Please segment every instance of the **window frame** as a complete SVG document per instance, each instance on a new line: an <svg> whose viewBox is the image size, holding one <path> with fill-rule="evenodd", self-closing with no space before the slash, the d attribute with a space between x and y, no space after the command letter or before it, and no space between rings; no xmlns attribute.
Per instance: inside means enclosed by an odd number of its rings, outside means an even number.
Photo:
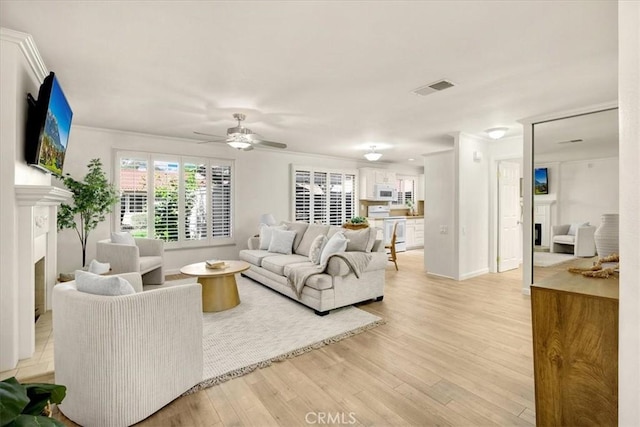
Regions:
<svg viewBox="0 0 640 427"><path fill-rule="evenodd" d="M154 212L153 204L155 200L154 169L156 161L177 163L179 180L178 185L178 241L165 241L164 246L166 250L208 247L214 247L235 244L236 204L236 180L235 161L230 159L202 156L172 154L168 153L115 150L113 157L113 182L116 188L120 194L120 167L122 159L145 160L147 164L146 176L147 188L147 236L151 238L155 235ZM186 240L185 186L185 164L206 164L206 214L207 222L205 239ZM212 170L213 166L225 166L230 167L230 190L229 237L213 238L212 199L211 195L212 187ZM119 213L121 208L121 196L114 206L111 224L111 229L115 231L121 231L121 222Z"/></svg>
<svg viewBox="0 0 640 427"><path fill-rule="evenodd" d="M413 190L411 193L411 199L413 203L413 207L417 205L417 185L419 177L412 175L396 175L395 186L397 190L397 195L396 199L391 202L391 207L402 208L407 208L406 201L408 200L405 196L404 185L406 181L412 181ZM400 198L403 203L397 203ZM404 191L398 191L401 187Z"/></svg>
<svg viewBox="0 0 640 427"><path fill-rule="evenodd" d="M290 217L291 221L299 221L296 218L296 206L297 202L296 195L296 178L297 172L309 173L310 188L315 191L315 173L325 174L325 183L328 189L331 185L331 174L341 174L343 182L346 182L346 175L353 176L353 187L352 191L353 195L353 216L359 216L359 171L356 169L336 169L305 165L291 164L290 169ZM314 217L314 195L310 194L305 200L308 204L307 210L309 218L308 222L313 223L318 219ZM325 195L325 204L326 222L322 222L330 225L331 217L331 203L332 199L330 189ZM346 193L342 190L340 200L342 213L341 216L343 223L351 218L346 218L347 202Z"/></svg>

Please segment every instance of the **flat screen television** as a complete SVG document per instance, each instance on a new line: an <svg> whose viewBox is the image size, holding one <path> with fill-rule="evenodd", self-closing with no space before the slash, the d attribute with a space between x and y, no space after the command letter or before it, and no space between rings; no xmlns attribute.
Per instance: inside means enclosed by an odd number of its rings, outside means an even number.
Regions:
<svg viewBox="0 0 640 427"><path fill-rule="evenodd" d="M27 163L45 171L61 175L63 167L73 113L58 81L55 75L52 71L44 80L40 87L37 101L29 93L28 98L29 107L27 123L25 147L25 159Z"/></svg>
<svg viewBox="0 0 640 427"><path fill-rule="evenodd" d="M534 195L548 194L548 172L547 168L536 168L534 172Z"/></svg>

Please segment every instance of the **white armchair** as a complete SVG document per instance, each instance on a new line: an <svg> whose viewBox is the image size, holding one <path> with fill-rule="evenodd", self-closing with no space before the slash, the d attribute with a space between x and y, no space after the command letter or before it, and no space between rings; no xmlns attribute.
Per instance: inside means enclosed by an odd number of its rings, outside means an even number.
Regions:
<svg viewBox="0 0 640 427"><path fill-rule="evenodd" d="M596 226L580 224L566 224L560 225L552 226L551 245L550 252L557 253L567 252L572 253L576 256L581 257L591 257L595 255L596 251L594 235L596 230Z"/></svg>
<svg viewBox="0 0 640 427"><path fill-rule="evenodd" d="M97 253L96 257L99 262L108 262L111 266L111 274L134 272L138 272L143 275L143 281L145 285L159 285L164 283L164 273L163 269L164 259L164 242L158 239L142 238L135 238L136 246L114 243L112 243L110 239L97 241Z"/></svg>
<svg viewBox="0 0 640 427"><path fill-rule="evenodd" d="M55 382L67 386L67 394L59 409L71 420L83 426L129 426L146 418L201 381L203 373L201 286L197 283L163 288L142 292L142 280L139 273L120 274L132 284L137 293L123 296L102 296L77 291L75 281L58 284L53 288L53 317Z"/></svg>

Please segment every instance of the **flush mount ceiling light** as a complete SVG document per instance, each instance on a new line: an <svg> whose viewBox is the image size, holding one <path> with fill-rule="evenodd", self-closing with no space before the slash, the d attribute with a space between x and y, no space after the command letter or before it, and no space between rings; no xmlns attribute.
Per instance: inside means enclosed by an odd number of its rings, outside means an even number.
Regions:
<svg viewBox="0 0 640 427"><path fill-rule="evenodd" d="M488 129L484 132L489 135L489 137L496 140L501 138L505 135L508 130L508 128L504 127L497 127L495 128Z"/></svg>
<svg viewBox="0 0 640 427"><path fill-rule="evenodd" d="M382 155L381 153L377 153L375 150L376 145L372 145L371 147L371 151L365 154L364 157L369 161L376 161L380 159Z"/></svg>
<svg viewBox="0 0 640 427"><path fill-rule="evenodd" d="M243 135L237 134L233 134L227 141L227 143L230 147L241 150L248 148L252 146L252 144L244 138L243 139Z"/></svg>

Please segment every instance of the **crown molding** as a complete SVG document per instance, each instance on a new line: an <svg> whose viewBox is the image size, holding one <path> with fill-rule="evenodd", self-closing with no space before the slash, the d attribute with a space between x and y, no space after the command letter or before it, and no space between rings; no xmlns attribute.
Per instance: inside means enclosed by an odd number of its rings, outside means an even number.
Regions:
<svg viewBox="0 0 640 427"><path fill-rule="evenodd" d="M17 44L30 66L36 77L42 82L49 72L39 52L31 35L29 34L5 28L0 27L0 40L12 43Z"/></svg>

